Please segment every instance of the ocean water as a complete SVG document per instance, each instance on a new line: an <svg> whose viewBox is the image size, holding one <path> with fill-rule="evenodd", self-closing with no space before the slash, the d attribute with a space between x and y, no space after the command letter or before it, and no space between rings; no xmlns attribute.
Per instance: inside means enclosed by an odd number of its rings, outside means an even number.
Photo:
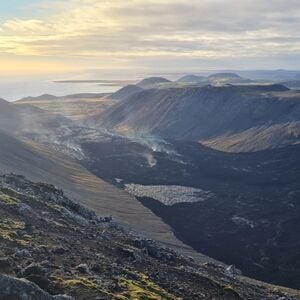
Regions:
<svg viewBox="0 0 300 300"><path fill-rule="evenodd" d="M112 80L111 84L109 82L104 85L99 85L101 84L93 82L85 83L81 82L75 83L56 83L49 79L35 78L28 78L22 79L18 78L0 79L0 98L4 99L8 101L13 101L18 100L25 97L32 96L38 96L44 94L49 94L57 96L63 96L71 94L82 93L110 93L115 91L121 88L121 86L116 86Z"/></svg>

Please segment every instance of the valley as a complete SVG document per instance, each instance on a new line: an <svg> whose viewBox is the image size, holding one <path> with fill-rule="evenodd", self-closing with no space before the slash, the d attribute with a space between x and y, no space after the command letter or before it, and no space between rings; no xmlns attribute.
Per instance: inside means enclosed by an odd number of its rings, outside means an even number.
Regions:
<svg viewBox="0 0 300 300"><path fill-rule="evenodd" d="M195 143L169 142L177 156L154 150L134 141L116 138L109 142L90 143L81 145L91 158L86 165L94 174L132 193L147 207L169 224L178 238L198 251L221 261L238 266L246 275L283 285L292 284L298 285L298 267L281 258L288 257L294 262L297 258L300 241L297 234L299 223L299 206L298 202L300 189L299 182L300 175L299 146L293 146L277 150L250 153L232 154L216 151ZM171 194L176 184L184 189L193 188L199 189L195 191L199 197L199 190L206 196L199 201L193 200L195 196L189 195L187 200L177 191L177 197L183 197L182 201L176 201L174 196L172 204L160 200L165 198L166 193ZM149 164L146 155L153 156L156 162L154 166Z"/></svg>
<svg viewBox="0 0 300 300"><path fill-rule="evenodd" d="M300 240L297 233L299 229L300 164L299 147L299 92L291 90L281 85L201 86L170 87L171 81L143 80L141 85L125 87L114 94L83 94L60 97L45 95L40 97L23 99L14 103L1 102L1 128L0 163L1 174L13 173L26 176L30 180L47 182L65 191L68 197L101 215L110 216L132 233L144 235L201 263L207 262L217 265L234 265L246 276L274 284L299 289L299 254Z"/></svg>
<svg viewBox="0 0 300 300"><path fill-rule="evenodd" d="M104 1L92 0L14 0L0 2L0 300L300 300L300 0L207 0L203 1L165 0Z"/></svg>

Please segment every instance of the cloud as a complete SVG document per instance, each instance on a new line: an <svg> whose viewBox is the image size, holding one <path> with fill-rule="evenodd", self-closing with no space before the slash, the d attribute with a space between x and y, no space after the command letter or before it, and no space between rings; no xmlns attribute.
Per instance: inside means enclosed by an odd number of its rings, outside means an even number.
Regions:
<svg viewBox="0 0 300 300"><path fill-rule="evenodd" d="M242 1L238 0L134 0L128 1L120 0L108 1L86 0L45 1L34 9L44 9L51 8L51 14L38 19L16 19L8 20L0 24L0 53L8 53L17 55L55 57L60 58L67 57L96 58L104 60L108 58L116 63L121 61L128 64L142 63L141 58L172 58L201 59L216 60L228 58L256 58L277 57L291 55L300 55L300 37L299 33L300 23L300 0L246 0Z"/></svg>

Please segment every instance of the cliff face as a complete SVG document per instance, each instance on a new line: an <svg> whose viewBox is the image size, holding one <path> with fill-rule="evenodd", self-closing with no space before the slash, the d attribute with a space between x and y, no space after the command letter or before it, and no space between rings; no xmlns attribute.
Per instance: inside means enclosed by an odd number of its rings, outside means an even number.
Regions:
<svg viewBox="0 0 300 300"><path fill-rule="evenodd" d="M100 217L67 198L62 191L55 189L52 185L31 182L20 176L12 175L5 175L0 178L0 299L71 299L127 299L214 299L271 299L299 299L299 292L265 284L242 277L233 267L226 269L222 266L211 264L202 264L192 259L187 258L144 237L135 235L108 217ZM68 296L52 296L63 293Z"/></svg>
<svg viewBox="0 0 300 300"><path fill-rule="evenodd" d="M153 135L165 138L193 141L200 141L215 148L228 151L250 151L259 150L298 143L300 135L300 94L296 91L291 91L280 85L273 85L269 86L237 86L190 88L156 89L140 92L118 103L103 113L92 119L93 126L104 127L122 134L136 135Z"/></svg>

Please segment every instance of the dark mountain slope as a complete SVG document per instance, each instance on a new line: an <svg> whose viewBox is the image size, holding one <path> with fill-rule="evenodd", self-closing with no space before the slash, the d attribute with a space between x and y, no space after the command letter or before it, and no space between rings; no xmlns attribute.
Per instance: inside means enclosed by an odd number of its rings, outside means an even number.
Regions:
<svg viewBox="0 0 300 300"><path fill-rule="evenodd" d="M143 91L143 88L140 87L136 85L127 85L111 95L110 98L112 99L123 100L139 92Z"/></svg>
<svg viewBox="0 0 300 300"><path fill-rule="evenodd" d="M242 84L251 83L251 80L244 78L234 73L216 73L211 75L207 77L209 82L210 83L214 85L223 84Z"/></svg>
<svg viewBox="0 0 300 300"><path fill-rule="evenodd" d="M137 228L141 231L158 240L177 247L181 251L202 257L189 247L176 239L169 226L163 222L148 209L138 202L134 197L123 191L114 187L93 175L78 163L78 159L83 159L84 155L79 146L69 137L75 134L75 129L79 130L74 122L59 115L54 114L29 105L3 102L1 107L6 108L0 111L0 119L6 132L0 132L0 173L7 173L12 172L23 175L32 180L42 180L65 190L67 194L77 201L101 214L113 215L120 222ZM1 117L6 116L16 126L12 128L5 123Z"/></svg>
<svg viewBox="0 0 300 300"><path fill-rule="evenodd" d="M170 83L171 81L162 77L148 77L150 78L146 78L136 84L137 86L142 88L145 89L153 88L158 86L162 84Z"/></svg>
<svg viewBox="0 0 300 300"><path fill-rule="evenodd" d="M123 191L114 187L93 175L74 160L67 156L51 148L36 143L27 139L23 141L0 132L0 174L12 172L23 175L34 181L41 180L53 184L59 188L64 189L68 196L100 214L113 215L116 220L123 223L136 228L153 238L160 241L173 246L183 252L200 257L202 257L175 238L169 226L164 223L148 209L139 203L134 197Z"/></svg>
<svg viewBox="0 0 300 300"><path fill-rule="evenodd" d="M25 97L17 101L35 101L52 100L57 100L59 97L49 94L45 94L38 96L34 97L30 96L29 97Z"/></svg>
<svg viewBox="0 0 300 300"><path fill-rule="evenodd" d="M52 98L55 96L49 97L30 97L22 99L13 103L16 105L29 105L37 107L49 113L62 115L74 121L80 121L98 112L106 110L110 106L116 102L109 98L108 99L109 94L76 94L65 96Z"/></svg>
<svg viewBox="0 0 300 300"><path fill-rule="evenodd" d="M45 111L37 107L27 104L21 104L17 105L5 101L1 101L0 106L0 126L1 130L6 132L10 134L20 134L24 135L28 134L32 135L39 134L41 138L46 138L47 136L55 134L55 132L66 129L72 125L72 121L60 115Z"/></svg>
<svg viewBox="0 0 300 300"><path fill-rule="evenodd" d="M223 72L225 73L215 73L211 75L208 76L208 78L215 79L222 78L226 77L224 78L231 78L238 79L242 78L242 77L234 73L229 73Z"/></svg>
<svg viewBox="0 0 300 300"><path fill-rule="evenodd" d="M299 257L300 241L299 237L300 195L300 145L251 153L224 153L192 142L170 141L162 143L156 140L123 139L115 137L111 142L88 143L81 145L89 155L90 159L87 163L87 167L98 176L111 182L137 196L145 206L151 209L172 227L177 237L200 252L224 262L235 265L248 275L266 281L300 288Z"/></svg>
<svg viewBox="0 0 300 300"><path fill-rule="evenodd" d="M192 74L190 75L186 75L178 79L177 82L184 83L196 83L207 80L207 77L203 76L192 75Z"/></svg>
<svg viewBox="0 0 300 300"><path fill-rule="evenodd" d="M0 299L39 299L43 300L58 299L158 299L178 300L183 299L250 299L299 299L300 295L298 291L272 286L243 277L233 270L227 271L221 266L213 264L203 264L180 255L175 252L141 236L134 235L117 223L110 221L110 218L100 217L69 199L59 190L48 184L31 182L20 176L8 175L0 176ZM69 296L51 296L65 293Z"/></svg>
<svg viewBox="0 0 300 300"><path fill-rule="evenodd" d="M2 131L6 130L7 131L15 131L18 125L14 122L16 117L16 113L14 108L12 104L2 99L0 99L0 127Z"/></svg>
<svg viewBox="0 0 300 300"><path fill-rule="evenodd" d="M300 87L300 80L289 80L291 81L287 81L280 83L283 85L289 88L294 89L298 89L299 91Z"/></svg>
<svg viewBox="0 0 300 300"><path fill-rule="evenodd" d="M177 80L178 83L195 84L199 85L200 86L207 84L219 86L219 85L223 85L230 84L235 85L248 84L253 83L252 81L246 78L244 78L234 73L217 73L213 74L208 76L208 77L192 75L186 75Z"/></svg>
<svg viewBox="0 0 300 300"><path fill-rule="evenodd" d="M158 137L191 141L200 141L219 149L230 151L249 151L275 147L282 145L294 144L299 142L300 132L300 93L295 91L289 91L286 87L279 85L269 86L239 86L188 88L152 89L136 94L113 106L109 109L91 120L93 125L97 127L103 127L122 134L139 135L153 135Z"/></svg>
<svg viewBox="0 0 300 300"><path fill-rule="evenodd" d="M30 96L29 97L25 97L14 102L25 103L31 103L42 101L49 101L51 100L56 101L61 101L72 98L73 99L77 99L96 98L101 98L105 96L110 95L109 93L80 93L76 94L72 94L63 96L56 96L49 94L45 94L38 96L34 97Z"/></svg>

